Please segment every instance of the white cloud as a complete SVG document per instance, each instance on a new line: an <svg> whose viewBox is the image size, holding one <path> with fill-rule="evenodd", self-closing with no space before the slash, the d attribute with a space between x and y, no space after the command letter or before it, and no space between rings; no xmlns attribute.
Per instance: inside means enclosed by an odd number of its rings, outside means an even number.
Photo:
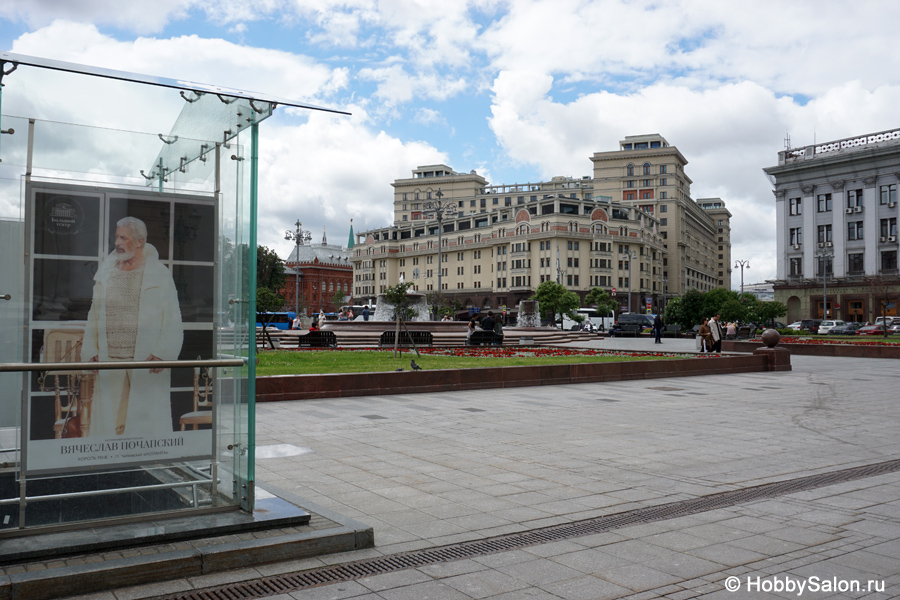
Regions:
<svg viewBox="0 0 900 600"><path fill-rule="evenodd" d="M83 0L75 2L70 0L4 0L3 7L6 18L24 21L33 29L45 26L56 20L66 20L115 26L124 30L144 34L159 32L171 21L184 18L192 6L199 0Z"/></svg>
<svg viewBox="0 0 900 600"><path fill-rule="evenodd" d="M900 101L900 85L882 86L869 92L858 82L847 82L803 106L756 83L744 82L697 90L669 84L652 85L632 94L593 93L566 104L556 102L545 92L551 84L531 72L503 73L498 76L493 89L491 128L509 156L536 169L541 176L590 174L590 153L617 149L617 141L628 135L659 132L688 158L687 173L693 180L692 197L721 197L734 215L732 226L734 249L746 258L758 256L755 273L771 278L776 274L770 248L774 248L774 203L770 185L761 168L777 164L777 151L782 150L785 133L792 133L793 147L813 142L813 130L819 142L897 127L895 108Z"/></svg>
<svg viewBox="0 0 900 600"><path fill-rule="evenodd" d="M409 102L415 99L427 98L431 99L444 100L460 93L466 89L467 85L465 78L450 79L441 77L435 73L422 73L415 75L410 75L399 63L383 68L363 68L358 73L359 79L377 82L377 88L373 96L386 106L391 107Z"/></svg>
<svg viewBox="0 0 900 600"><path fill-rule="evenodd" d="M362 108L354 106L352 118L311 112L304 125L269 128L261 145L259 242L275 249L285 257L292 246L283 240L283 231L298 219L313 233L313 242L321 241L322 228L326 226L330 243L346 244L351 217L356 233L392 222L393 191L389 184L393 179L408 176L416 165L447 162L446 155L424 142L405 142L384 133L372 131L367 123L369 117Z"/></svg>

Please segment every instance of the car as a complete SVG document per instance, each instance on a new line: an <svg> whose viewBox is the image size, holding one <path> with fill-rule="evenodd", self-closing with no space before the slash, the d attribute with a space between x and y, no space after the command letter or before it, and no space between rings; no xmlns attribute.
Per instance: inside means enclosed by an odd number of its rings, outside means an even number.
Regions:
<svg viewBox="0 0 900 600"><path fill-rule="evenodd" d="M823 320L821 319L803 319L801 322L800 330L809 332L815 334L818 332L818 329Z"/></svg>
<svg viewBox="0 0 900 600"><path fill-rule="evenodd" d="M858 329L859 329L865 325L865 323L858 323L852 322L850 323L846 323L833 327L828 331L828 335L855 335Z"/></svg>
<svg viewBox="0 0 900 600"><path fill-rule="evenodd" d="M846 321L840 320L823 320L819 326L818 330L818 334L826 334L833 328L837 326L844 325Z"/></svg>
<svg viewBox="0 0 900 600"><path fill-rule="evenodd" d="M885 327L879 323L875 325L871 325L865 326L856 331L856 335L879 335L883 336L885 333Z"/></svg>
<svg viewBox="0 0 900 600"><path fill-rule="evenodd" d="M900 335L900 323L893 325L889 327L888 334L891 335Z"/></svg>
<svg viewBox="0 0 900 600"><path fill-rule="evenodd" d="M785 328L795 330L800 330L802 325L802 321L798 321L787 325L787 327Z"/></svg>

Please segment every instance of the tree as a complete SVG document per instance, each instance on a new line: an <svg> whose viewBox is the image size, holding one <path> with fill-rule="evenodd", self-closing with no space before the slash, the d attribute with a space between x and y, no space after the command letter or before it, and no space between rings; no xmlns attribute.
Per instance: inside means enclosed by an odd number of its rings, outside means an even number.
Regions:
<svg viewBox="0 0 900 600"><path fill-rule="evenodd" d="M268 325L271 320L272 314L282 308L284 302L284 298L265 287L258 287L256 297L257 321L262 324L263 334L268 341L269 346L274 349L274 344L271 339L267 330Z"/></svg>
<svg viewBox="0 0 900 600"><path fill-rule="evenodd" d="M452 316L456 311L460 310L462 306L458 299L452 299L440 290L434 290L427 293L425 298L428 305L432 307L432 311L435 319L448 314Z"/></svg>
<svg viewBox="0 0 900 600"><path fill-rule="evenodd" d="M687 330L691 329L694 325L702 323L702 319L713 315L705 313L704 304L704 294L696 289L691 289L683 295L668 302L666 309L666 314L665 321L670 324L679 324L683 329Z"/></svg>
<svg viewBox="0 0 900 600"><path fill-rule="evenodd" d="M257 288L268 288L277 294L284 288L286 280L285 267L284 261L272 250L264 246L258 246L257 255Z"/></svg>
<svg viewBox="0 0 900 600"><path fill-rule="evenodd" d="M786 315L788 310L787 306L783 303L776 301L758 301L756 307L756 318L759 322L767 324L773 328L775 319Z"/></svg>
<svg viewBox="0 0 900 600"><path fill-rule="evenodd" d="M568 316L572 320L578 321L582 320L581 316L576 314L576 309L580 307L581 301L578 295L568 290L563 286L552 281L545 281L539 285L532 299L538 301L542 314L548 314L553 316L554 320L557 314Z"/></svg>
<svg viewBox="0 0 900 600"><path fill-rule="evenodd" d="M343 305L345 297L344 291L340 289L336 289L329 299L329 301L333 308L338 309Z"/></svg>
<svg viewBox="0 0 900 600"><path fill-rule="evenodd" d="M729 322L746 322L747 320L748 310L745 304L736 298L727 298L722 304L718 311L724 321Z"/></svg>
<svg viewBox="0 0 900 600"><path fill-rule="evenodd" d="M408 290L414 286L414 282L404 282L396 285L387 287L382 295L386 302L394 307L392 318L399 318L402 320L409 320L413 318L414 312L410 307L410 299L408 295Z"/></svg>
<svg viewBox="0 0 900 600"><path fill-rule="evenodd" d="M618 305L608 294L605 290L597 287L593 287L586 296L584 301L585 305L589 307L593 306L601 316L606 316L611 312L615 310Z"/></svg>

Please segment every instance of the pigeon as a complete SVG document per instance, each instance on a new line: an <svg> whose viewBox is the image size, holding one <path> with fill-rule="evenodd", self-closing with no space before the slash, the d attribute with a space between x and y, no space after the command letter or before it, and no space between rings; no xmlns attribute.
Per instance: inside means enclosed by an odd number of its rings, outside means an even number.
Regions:
<svg viewBox="0 0 900 600"><path fill-rule="evenodd" d="M414 371L418 370L422 370L422 368L418 365L416 364L414 360L411 360L411 366Z"/></svg>
<svg viewBox="0 0 900 600"><path fill-rule="evenodd" d="M405 370L402 367L397 369L394 371L399 372Z"/></svg>

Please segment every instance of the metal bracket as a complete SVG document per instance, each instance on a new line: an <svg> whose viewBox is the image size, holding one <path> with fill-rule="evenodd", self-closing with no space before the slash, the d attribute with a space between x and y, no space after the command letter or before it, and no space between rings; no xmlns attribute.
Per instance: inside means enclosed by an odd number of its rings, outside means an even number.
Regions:
<svg viewBox="0 0 900 600"><path fill-rule="evenodd" d="M220 101L224 103L225 104L230 104L235 102L238 98L236 97L228 98L223 96L219 94L216 94Z"/></svg>
<svg viewBox="0 0 900 600"><path fill-rule="evenodd" d="M172 139L168 139L162 134L158 134L159 139L164 143L168 145L174 144L178 139L178 135L172 136Z"/></svg>
<svg viewBox="0 0 900 600"><path fill-rule="evenodd" d="M183 89L180 93L181 97L188 103L193 103L200 99L205 93L194 90L191 90L191 93L196 94L196 98L190 98L184 93Z"/></svg>

